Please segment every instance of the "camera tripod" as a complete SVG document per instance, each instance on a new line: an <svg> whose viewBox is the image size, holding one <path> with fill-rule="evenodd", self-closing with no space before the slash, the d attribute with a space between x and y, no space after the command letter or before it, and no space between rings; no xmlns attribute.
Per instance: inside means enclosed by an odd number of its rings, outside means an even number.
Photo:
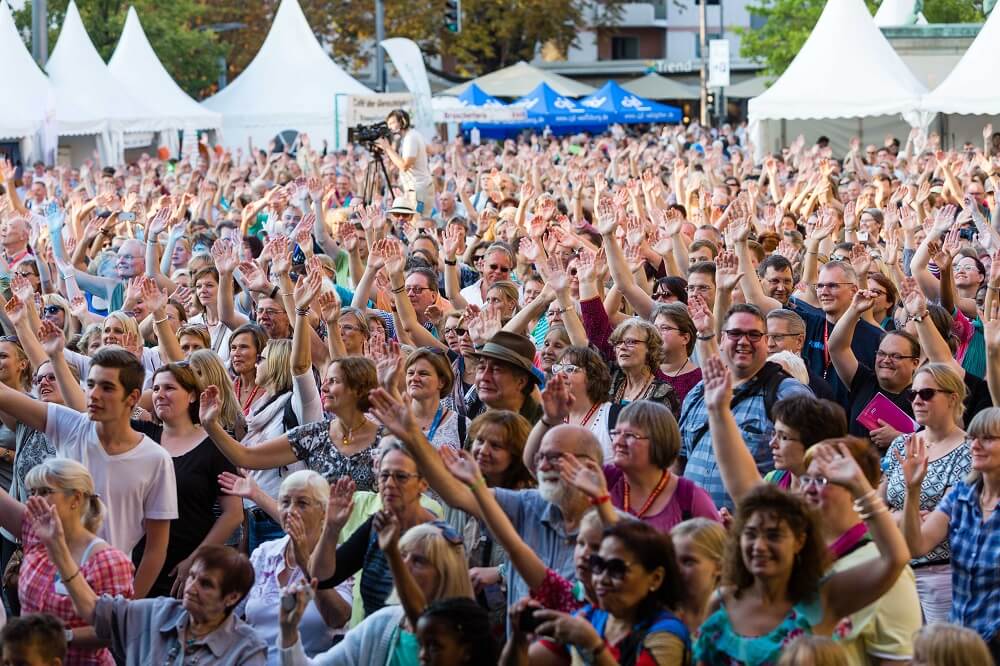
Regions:
<svg viewBox="0 0 1000 666"><path fill-rule="evenodd" d="M383 151L373 145L367 147L371 153L373 158L371 162L367 165L366 170L363 191L363 199L366 206L371 204L374 194L380 190L380 179L384 178L384 184L388 188L390 195L394 196L394 192L388 170L385 164Z"/></svg>

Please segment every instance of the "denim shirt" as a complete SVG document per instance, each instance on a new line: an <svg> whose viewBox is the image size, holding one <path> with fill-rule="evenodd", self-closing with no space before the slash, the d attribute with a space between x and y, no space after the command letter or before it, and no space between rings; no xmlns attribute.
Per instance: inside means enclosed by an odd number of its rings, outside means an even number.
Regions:
<svg viewBox="0 0 1000 666"><path fill-rule="evenodd" d="M130 600L120 596L103 595L97 600L93 625L98 638L109 640L112 653L118 663L135 664L148 664L152 666L182 666L197 659L220 666L236 666L242 664L265 666L267 659L267 647L250 626L232 614L214 631L195 642L185 655L181 638L191 619L180 600L167 597L137 600Z"/></svg>

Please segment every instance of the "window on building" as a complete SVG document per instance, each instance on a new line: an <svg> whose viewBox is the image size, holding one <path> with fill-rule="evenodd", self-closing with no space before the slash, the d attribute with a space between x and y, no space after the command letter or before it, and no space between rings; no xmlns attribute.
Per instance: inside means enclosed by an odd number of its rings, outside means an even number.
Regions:
<svg viewBox="0 0 1000 666"><path fill-rule="evenodd" d="M637 36L613 36L611 39L611 59L615 60L632 59L639 59L639 45L640 41Z"/></svg>
<svg viewBox="0 0 1000 666"><path fill-rule="evenodd" d="M713 40L722 39L725 37L721 32L706 32L706 45ZM702 58L701 47L699 37L695 34L695 58Z"/></svg>

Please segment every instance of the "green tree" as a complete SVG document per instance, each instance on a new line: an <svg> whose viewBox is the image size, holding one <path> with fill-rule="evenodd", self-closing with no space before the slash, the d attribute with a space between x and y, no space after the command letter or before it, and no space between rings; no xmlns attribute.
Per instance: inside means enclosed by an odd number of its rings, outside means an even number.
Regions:
<svg viewBox="0 0 1000 666"><path fill-rule="evenodd" d="M804 44L823 11L827 0L757 0L747 6L747 12L765 21L763 26L756 29L741 29L741 56L758 59L765 64L765 74L777 76L784 72ZM874 10L878 3L866 0L869 9Z"/></svg>
<svg viewBox="0 0 1000 666"><path fill-rule="evenodd" d="M983 0L924 0L922 11L929 23L978 23L985 21L984 4Z"/></svg>
<svg viewBox="0 0 1000 666"><path fill-rule="evenodd" d="M77 0L77 5L91 40L105 61L110 59L122 31L129 5L135 7L144 30L155 52L166 69L182 89L197 98L210 91L218 76L218 58L226 54L227 46L219 41L213 31L198 29L204 23L205 5L198 0ZM48 0L50 54L55 46L69 0ZM31 0L27 0L23 9L14 15L19 29L31 29Z"/></svg>

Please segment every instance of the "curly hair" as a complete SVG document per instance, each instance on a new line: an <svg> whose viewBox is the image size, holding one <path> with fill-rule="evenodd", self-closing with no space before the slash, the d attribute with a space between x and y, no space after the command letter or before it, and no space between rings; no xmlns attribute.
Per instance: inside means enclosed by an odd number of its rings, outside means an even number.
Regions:
<svg viewBox="0 0 1000 666"><path fill-rule="evenodd" d="M754 577L744 561L741 541L744 530L750 519L760 513L788 526L796 537L804 537L803 546L796 557L789 578L787 594L793 604L812 598L816 595L829 558L828 551L821 535L815 512L802 497L789 493L770 484L761 484L749 492L740 502L729 536L723 570L723 584L734 586L737 596L753 585Z"/></svg>
<svg viewBox="0 0 1000 666"><path fill-rule="evenodd" d="M623 321L616 327L609 338L610 345L617 346L629 330L637 329L646 333L645 341L647 348L645 363L650 370L655 374L664 356L662 339L656 327L648 321L637 316L634 316Z"/></svg>
<svg viewBox="0 0 1000 666"><path fill-rule="evenodd" d="M560 363L571 363L583 369L586 377L586 390L588 398L595 404L599 404L605 402L612 386L612 379L610 371L602 355L592 348L580 346L571 346L564 350L559 359Z"/></svg>
<svg viewBox="0 0 1000 666"><path fill-rule="evenodd" d="M432 620L443 622L449 626L457 641L465 647L468 658L466 664L496 664L499 656L498 646L492 634L488 612L474 600L464 597L450 597L431 602L426 607L417 622Z"/></svg>

